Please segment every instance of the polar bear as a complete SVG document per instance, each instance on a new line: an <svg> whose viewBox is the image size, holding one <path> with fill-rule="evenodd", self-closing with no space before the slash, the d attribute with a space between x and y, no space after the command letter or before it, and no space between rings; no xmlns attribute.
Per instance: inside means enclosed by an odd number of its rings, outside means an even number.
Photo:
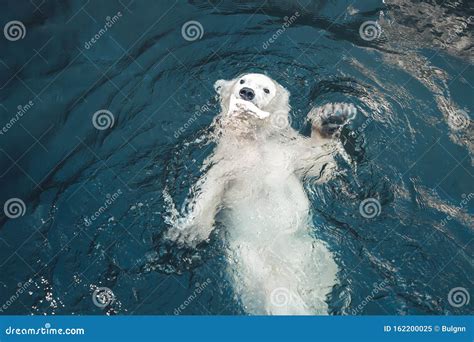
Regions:
<svg viewBox="0 0 474 342"><path fill-rule="evenodd" d="M227 271L235 293L245 311L250 314L267 315L304 315L328 313L327 296L337 282L338 267L325 243L314 236L315 228L312 223L309 200L303 185L303 177L312 177L319 183L329 179L335 168L334 155L339 149L338 135L341 127L355 114L355 107L343 104L330 104L314 109L307 115L312 125L312 133L310 139L298 134L291 126L289 120L289 91L264 74L243 74L233 80L218 80L214 86L219 96L222 110L214 122L217 145L211 156L206 159L203 166L204 174L190 191L189 208L166 233L167 238L191 248L208 239L215 226L215 217L218 212L222 215L225 228Z"/></svg>

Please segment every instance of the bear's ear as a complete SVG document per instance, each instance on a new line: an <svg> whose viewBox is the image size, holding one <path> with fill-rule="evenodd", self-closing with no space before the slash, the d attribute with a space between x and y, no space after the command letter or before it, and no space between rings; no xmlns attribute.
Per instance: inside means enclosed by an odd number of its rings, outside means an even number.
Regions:
<svg viewBox="0 0 474 342"><path fill-rule="evenodd" d="M271 112L277 112L281 114L286 113L285 116L289 115L290 109L289 100L290 94L288 90L282 86L280 84L276 83L276 94L272 100L267 106L267 109Z"/></svg>
<svg viewBox="0 0 474 342"><path fill-rule="evenodd" d="M231 87L233 82L231 81L221 79L221 80L216 81L214 84L214 88L217 93L221 96L229 91Z"/></svg>

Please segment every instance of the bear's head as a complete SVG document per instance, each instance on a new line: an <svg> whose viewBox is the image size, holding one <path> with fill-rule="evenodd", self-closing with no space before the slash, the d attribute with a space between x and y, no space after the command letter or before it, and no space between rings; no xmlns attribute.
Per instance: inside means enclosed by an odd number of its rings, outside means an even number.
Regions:
<svg viewBox="0 0 474 342"><path fill-rule="evenodd" d="M282 86L267 76L262 74L250 73L241 75L234 79L230 80L219 80L215 82L214 87L216 91L219 95L223 114L227 113L229 109L231 98L233 97L240 100L249 101L259 109L269 113L269 117L265 119L269 124L276 123L275 128L289 128L289 121L288 117L290 109L289 102L289 92Z"/></svg>

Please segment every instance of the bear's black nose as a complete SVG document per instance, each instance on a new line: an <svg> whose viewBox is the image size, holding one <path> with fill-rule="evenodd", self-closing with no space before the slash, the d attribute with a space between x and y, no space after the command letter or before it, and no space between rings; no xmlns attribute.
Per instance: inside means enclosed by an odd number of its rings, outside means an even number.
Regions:
<svg viewBox="0 0 474 342"><path fill-rule="evenodd" d="M255 94L253 90L249 88L245 87L240 90L239 95L240 95L242 99L250 101L255 97Z"/></svg>

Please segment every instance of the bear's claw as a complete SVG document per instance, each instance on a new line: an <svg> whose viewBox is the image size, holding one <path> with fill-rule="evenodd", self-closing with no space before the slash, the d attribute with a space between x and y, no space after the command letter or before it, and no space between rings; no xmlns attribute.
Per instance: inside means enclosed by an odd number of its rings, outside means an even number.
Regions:
<svg viewBox="0 0 474 342"><path fill-rule="evenodd" d="M308 115L308 119L312 122L313 129L321 136L325 138L337 136L340 132L341 127L356 116L357 111L355 105L344 103L329 103L319 107L312 109Z"/></svg>

